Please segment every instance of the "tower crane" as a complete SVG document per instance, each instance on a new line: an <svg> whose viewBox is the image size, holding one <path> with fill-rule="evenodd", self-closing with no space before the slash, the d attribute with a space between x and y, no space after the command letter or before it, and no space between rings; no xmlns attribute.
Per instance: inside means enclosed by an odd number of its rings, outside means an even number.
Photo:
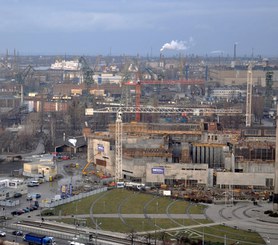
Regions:
<svg viewBox="0 0 278 245"><path fill-rule="evenodd" d="M252 96L253 86L252 69L252 63L250 62L248 66L247 77L247 88L246 105L246 127L250 127L252 122Z"/></svg>
<svg viewBox="0 0 278 245"><path fill-rule="evenodd" d="M136 122L140 122L140 109L139 109L141 106L141 87L145 85L166 85L164 84L171 85L175 85L179 84L184 85L196 85L203 86L203 88L205 84L203 80L158 80L139 80L139 79L135 81L137 82L130 81L126 82L123 83L124 86L135 86L135 104L137 109L138 107L135 118Z"/></svg>
<svg viewBox="0 0 278 245"><path fill-rule="evenodd" d="M85 111L85 116L91 116L97 113L116 113L116 118L115 141L115 180L118 181L122 179L122 144L123 134L122 115L125 113L144 113L167 114L182 114L182 113L198 115L215 114L217 115L222 114L241 114L243 110L239 109L227 109L205 108L185 108L163 107L158 107L147 106L143 107L107 107L100 109L95 110L91 108L87 108Z"/></svg>

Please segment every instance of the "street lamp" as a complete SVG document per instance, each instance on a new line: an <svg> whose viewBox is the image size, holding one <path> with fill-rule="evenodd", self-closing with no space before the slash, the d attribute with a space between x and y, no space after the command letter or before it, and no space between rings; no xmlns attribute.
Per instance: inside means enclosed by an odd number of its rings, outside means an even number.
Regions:
<svg viewBox="0 0 278 245"><path fill-rule="evenodd" d="M96 227L95 238L95 244L97 245L97 241L98 231L98 227L103 223L98 223L97 219L95 223Z"/></svg>

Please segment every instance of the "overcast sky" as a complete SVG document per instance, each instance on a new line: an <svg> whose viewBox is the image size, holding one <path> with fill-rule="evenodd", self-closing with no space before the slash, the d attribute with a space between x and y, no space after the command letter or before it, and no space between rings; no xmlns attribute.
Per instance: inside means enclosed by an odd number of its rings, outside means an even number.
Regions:
<svg viewBox="0 0 278 245"><path fill-rule="evenodd" d="M254 56L260 55L267 56L278 56L278 0L97 0L0 0L0 53L5 53L7 48L12 52L14 48L21 54L62 54L85 55L134 55L138 54L142 56L150 55L157 56L161 51L166 55L180 54L217 55L233 55L233 47L237 42L237 55L246 55L251 56L253 50Z"/></svg>

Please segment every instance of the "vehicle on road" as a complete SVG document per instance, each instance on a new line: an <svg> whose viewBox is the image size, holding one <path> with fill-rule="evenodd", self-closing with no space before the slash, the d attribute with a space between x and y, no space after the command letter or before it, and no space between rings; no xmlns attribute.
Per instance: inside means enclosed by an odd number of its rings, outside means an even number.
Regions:
<svg viewBox="0 0 278 245"><path fill-rule="evenodd" d="M42 245L56 245L55 239L52 237L38 234L32 233L27 233L23 238L24 241L30 243L28 244L32 244L37 245L35 244Z"/></svg>
<svg viewBox="0 0 278 245"><path fill-rule="evenodd" d="M5 237L6 236L6 232L0 230L0 237Z"/></svg>
<svg viewBox="0 0 278 245"><path fill-rule="evenodd" d="M14 231L13 230L12 235L20 236L23 236L23 232L21 231Z"/></svg>

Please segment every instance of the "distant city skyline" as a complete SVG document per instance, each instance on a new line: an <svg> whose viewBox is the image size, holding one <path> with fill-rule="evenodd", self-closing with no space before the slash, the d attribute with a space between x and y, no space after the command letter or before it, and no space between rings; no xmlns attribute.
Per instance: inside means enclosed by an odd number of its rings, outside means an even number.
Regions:
<svg viewBox="0 0 278 245"><path fill-rule="evenodd" d="M203 56L233 56L235 42L237 47L237 56L249 56L278 57L277 41L278 37L278 0L263 1L259 0L247 1L231 0L188 0L184 1L178 0L104 0L100 1L94 0L0 0L0 54L4 54L8 50L12 53L14 49L22 55L53 55L57 54L80 55L126 55L157 56L161 53L167 56L179 54L188 55L193 54Z"/></svg>

